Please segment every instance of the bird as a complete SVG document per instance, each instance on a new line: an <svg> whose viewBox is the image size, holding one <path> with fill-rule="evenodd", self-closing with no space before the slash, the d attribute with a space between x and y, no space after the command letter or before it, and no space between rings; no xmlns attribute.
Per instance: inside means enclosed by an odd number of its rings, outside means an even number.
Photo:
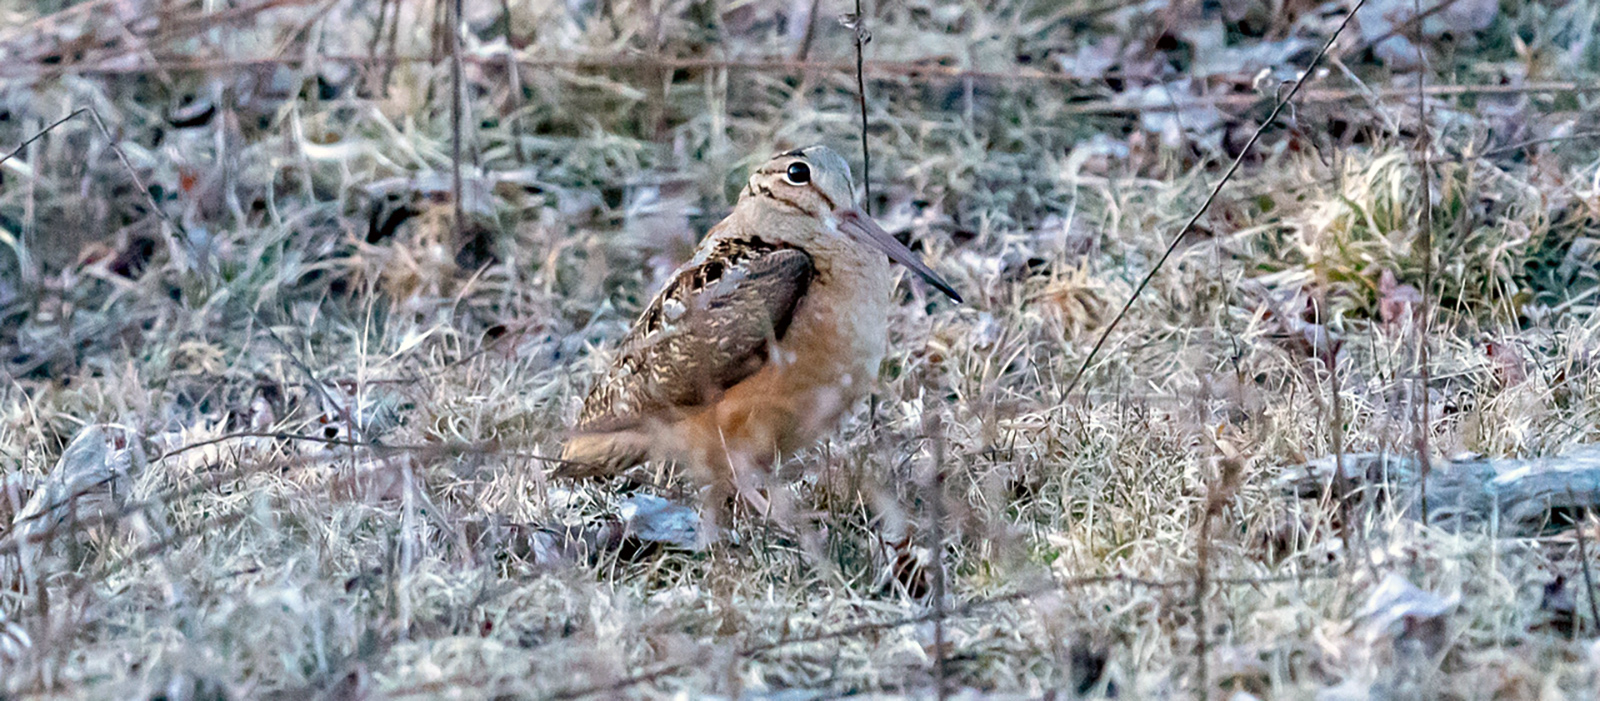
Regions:
<svg viewBox="0 0 1600 701"><path fill-rule="evenodd" d="M552 475L573 478L613 476L653 459L681 466L693 480L711 488L707 500L718 509L737 493L759 509L767 503L751 488L759 470L817 441L873 388L887 347L888 316L895 278L890 262L898 263L959 304L962 296L912 252L858 207L850 167L840 155L823 144L778 153L752 173L730 214L707 232L692 258L677 269L640 313L606 369L587 394Z"/></svg>

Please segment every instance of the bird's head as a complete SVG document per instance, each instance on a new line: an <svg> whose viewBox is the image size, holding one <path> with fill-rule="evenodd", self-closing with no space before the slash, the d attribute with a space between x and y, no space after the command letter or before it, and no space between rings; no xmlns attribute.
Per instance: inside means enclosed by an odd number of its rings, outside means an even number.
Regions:
<svg viewBox="0 0 1600 701"><path fill-rule="evenodd" d="M741 201L754 198L765 200L780 209L807 216L822 217L837 211L855 207L854 185L849 166L841 156L826 146L814 145L777 154L752 173L747 186L740 196Z"/></svg>
<svg viewBox="0 0 1600 701"><path fill-rule="evenodd" d="M956 302L962 302L960 295L922 261L919 256L897 240L856 206L853 181L848 163L828 146L813 145L777 154L751 174L748 184L740 196L740 205L759 203L789 214L811 217L827 225L819 229L825 233L835 231L856 243L879 249L892 260L906 266Z"/></svg>

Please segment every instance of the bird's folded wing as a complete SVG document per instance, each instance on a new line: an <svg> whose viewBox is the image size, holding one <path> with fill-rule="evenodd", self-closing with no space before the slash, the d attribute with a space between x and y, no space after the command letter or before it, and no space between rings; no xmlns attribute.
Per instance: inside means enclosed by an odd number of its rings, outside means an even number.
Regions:
<svg viewBox="0 0 1600 701"><path fill-rule="evenodd" d="M636 322L607 373L587 396L576 430L585 433L626 430L654 421L670 422L685 413L715 402L724 391L758 371L767 361L772 342L783 339L796 308L807 291L815 269L810 256L801 250L773 246L757 241L725 241L699 264L683 270L659 293Z"/></svg>

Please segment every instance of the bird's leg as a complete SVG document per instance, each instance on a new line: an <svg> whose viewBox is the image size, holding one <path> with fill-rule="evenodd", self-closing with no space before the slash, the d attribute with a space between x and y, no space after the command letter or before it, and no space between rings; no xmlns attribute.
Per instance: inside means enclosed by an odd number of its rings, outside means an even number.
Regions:
<svg viewBox="0 0 1600 701"><path fill-rule="evenodd" d="M733 493L723 483L717 481L712 483L706 491L700 514L700 528L699 545L703 547L722 540L722 531L731 529L731 517L730 500Z"/></svg>
<svg viewBox="0 0 1600 701"><path fill-rule="evenodd" d="M753 469L751 462L746 455L736 452L729 452L728 457L732 485L735 493L751 507L754 513L764 518L770 517L772 505L761 492L762 485L757 471Z"/></svg>
<svg viewBox="0 0 1600 701"><path fill-rule="evenodd" d="M725 438L719 434L714 438L720 444L720 450L701 448L692 452L691 463L691 473L697 481L707 485L701 510L701 541L704 546L719 541L724 530L732 530L732 500L737 491L734 482L734 473L728 454Z"/></svg>
<svg viewBox="0 0 1600 701"><path fill-rule="evenodd" d="M764 470L752 469L753 463L746 455L740 459L729 461L734 465L735 489L739 496L762 520L767 526L783 537L802 538L804 534L801 527L802 520L789 491L771 480L771 474Z"/></svg>
<svg viewBox="0 0 1600 701"><path fill-rule="evenodd" d="M711 475L710 484L702 514L702 522L706 531L712 538L719 537L714 528L731 528L733 511L741 500L758 518L785 535L798 535L796 525L798 521L794 505L787 492L770 484L768 474L750 452L730 447L723 437L721 449L712 455L701 455L699 461L703 474Z"/></svg>

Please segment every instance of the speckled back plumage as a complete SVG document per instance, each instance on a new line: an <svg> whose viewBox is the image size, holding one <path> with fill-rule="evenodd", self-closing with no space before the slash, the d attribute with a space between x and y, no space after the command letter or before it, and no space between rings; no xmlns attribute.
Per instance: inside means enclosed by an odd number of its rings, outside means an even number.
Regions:
<svg viewBox="0 0 1600 701"><path fill-rule="evenodd" d="M714 402L723 391L753 374L766 362L769 345L785 337L794 309L809 287L814 270L810 255L799 249L771 244L760 238L718 240L703 262L680 270L637 319L607 373L589 392L575 429L583 433L639 428L646 421L667 421Z"/></svg>

